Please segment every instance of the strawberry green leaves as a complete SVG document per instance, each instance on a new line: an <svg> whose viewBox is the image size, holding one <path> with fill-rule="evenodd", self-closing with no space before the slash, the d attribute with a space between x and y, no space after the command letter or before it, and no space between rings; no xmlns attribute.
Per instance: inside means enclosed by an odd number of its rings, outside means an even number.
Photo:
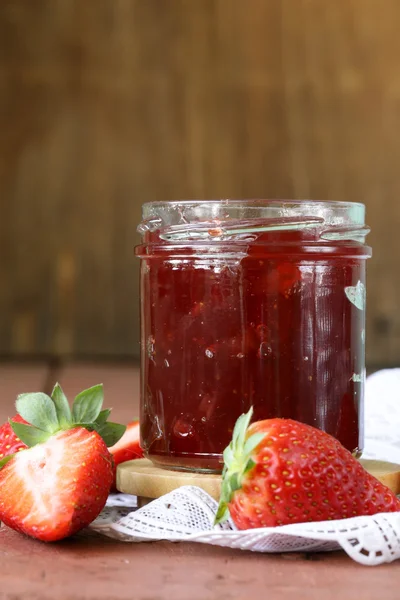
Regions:
<svg viewBox="0 0 400 600"><path fill-rule="evenodd" d="M253 408L251 407L248 413L241 415L237 420L234 428L232 441L233 451L236 453L239 449L243 448L245 441L246 432L251 420L253 413Z"/></svg>
<svg viewBox="0 0 400 600"><path fill-rule="evenodd" d="M93 424L93 428L103 439L106 444L109 448L118 442L125 432L126 426L119 424L107 421L111 413L111 409L102 409L98 415Z"/></svg>
<svg viewBox="0 0 400 600"><path fill-rule="evenodd" d="M246 456L250 456L251 454L257 447L261 442L264 439L265 435L264 433L255 433L247 439L244 445L243 449L244 453Z"/></svg>
<svg viewBox="0 0 400 600"><path fill-rule="evenodd" d="M117 423L107 422L102 425L98 426L95 425L95 429L97 432L103 439L106 444L109 448L116 444L125 432L126 426Z"/></svg>
<svg viewBox="0 0 400 600"><path fill-rule="evenodd" d="M6 456L0 460L0 469L4 467L9 461L15 457L15 454L11 454L7 456Z"/></svg>
<svg viewBox="0 0 400 600"><path fill-rule="evenodd" d="M62 427L68 426L69 423L71 423L72 419L71 411L69 406L68 401L60 385L57 382L52 392L51 397L55 406L55 408L59 424Z"/></svg>
<svg viewBox="0 0 400 600"><path fill-rule="evenodd" d="M34 393L30 394L22 394L18 396L16 403L16 408L19 415L26 421L42 431L53 433L59 429L59 423L54 403L48 395L43 393Z"/></svg>
<svg viewBox="0 0 400 600"><path fill-rule="evenodd" d="M14 432L20 440L24 443L29 447L31 447L39 443L43 443L49 439L53 432L45 431L38 428L33 425L31 425L15 422L8 420Z"/></svg>
<svg viewBox="0 0 400 600"><path fill-rule="evenodd" d="M100 426L104 424L107 420L109 417L111 413L111 409L105 409L101 411L98 416L95 420L95 424L98 426Z"/></svg>
<svg viewBox="0 0 400 600"><path fill-rule="evenodd" d="M103 391L103 386L100 384L83 391L76 397L73 406L73 417L76 423L85 426L86 423L101 436L108 447L113 446L122 436L127 428L123 425L106 421L108 420L112 409L107 409L101 410L104 396Z"/></svg>
<svg viewBox="0 0 400 600"><path fill-rule="evenodd" d="M252 454L265 437L265 433L256 433L248 438L246 438L248 428L250 424L253 413L253 408L251 407L248 413L241 415L237 420L235 425L231 442L224 451L223 455L224 459L224 467L222 477L221 496L215 520L216 524L221 523L227 520L229 516L229 512L228 505L234 492L241 488L243 475L256 465L252 459Z"/></svg>
<svg viewBox="0 0 400 600"><path fill-rule="evenodd" d="M76 396L73 406L72 412L73 418L75 423L91 423L95 421L99 415L102 407L104 397L103 390L103 385L99 384L83 391Z"/></svg>
<svg viewBox="0 0 400 600"><path fill-rule="evenodd" d="M101 436L108 447L113 446L124 434L126 427L115 423L107 422L111 409L102 409L104 394L102 384L94 386L79 393L76 397L71 410L66 397L60 385L57 383L54 388L51 397L43 393L21 394L17 399L16 404L17 412L28 424L10 421L10 426L23 443L30 447L48 440L50 436L60 431L71 429L82 426L90 431L95 431Z"/></svg>

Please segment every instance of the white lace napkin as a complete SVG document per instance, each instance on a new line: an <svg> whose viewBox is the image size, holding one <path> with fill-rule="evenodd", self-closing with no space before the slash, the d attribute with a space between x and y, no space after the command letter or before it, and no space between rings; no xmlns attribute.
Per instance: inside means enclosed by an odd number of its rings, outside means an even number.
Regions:
<svg viewBox="0 0 400 600"><path fill-rule="evenodd" d="M323 522L307 523L277 527L238 531L231 521L214 528L213 523L217 504L207 493L197 487L184 486L152 502L141 509L137 509L136 498L125 494L110 495L106 507L98 518L92 523L91 528L109 537L128 542L139 542L160 540L197 542L267 553L326 551L342 549L354 560L365 565L376 565L400 559L400 513L383 513L378 515ZM367 379L365 405L365 458L384 460L400 464L400 368L378 372Z"/></svg>

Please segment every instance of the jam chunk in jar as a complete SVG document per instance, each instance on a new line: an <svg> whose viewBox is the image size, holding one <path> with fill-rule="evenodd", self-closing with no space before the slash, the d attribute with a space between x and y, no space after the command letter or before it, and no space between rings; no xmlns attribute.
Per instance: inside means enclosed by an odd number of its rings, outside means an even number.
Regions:
<svg viewBox="0 0 400 600"><path fill-rule="evenodd" d="M354 203L262 200L258 201L206 201L148 203L143 208L144 219L139 228L144 240L135 252L141 259L141 349L142 353L141 438L146 455L159 467L202 472L221 472L222 452L230 440L236 419L253 405L255 419L279 417L296 419L327 431L352 452L361 453L363 444L362 415L365 360L365 266L371 250L365 245L364 205Z"/></svg>

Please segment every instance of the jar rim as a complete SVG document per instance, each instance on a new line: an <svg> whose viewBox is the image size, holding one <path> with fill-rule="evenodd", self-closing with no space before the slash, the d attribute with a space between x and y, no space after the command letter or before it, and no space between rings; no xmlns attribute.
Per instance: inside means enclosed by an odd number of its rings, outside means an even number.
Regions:
<svg viewBox="0 0 400 600"><path fill-rule="evenodd" d="M285 199L222 199L218 200L177 200L149 202L142 205L143 221L138 228L139 233L144 234L148 231L162 230L161 237L169 241L203 239L207 240L226 239L230 235L244 236L264 231L312 228L327 239L353 239L358 242L364 240L369 230L365 225L365 206L361 203L338 201L295 200Z"/></svg>
<svg viewBox="0 0 400 600"><path fill-rule="evenodd" d="M313 207L319 206L324 207L340 208L344 209L349 208L354 208L365 209L365 205L360 202L337 200L327 200L276 198L242 198L223 198L215 199L194 199L166 200L145 202L142 206L144 216L147 209L175 207L182 206L209 205L222 205L239 207L241 206L259 208L270 206L284 207L288 205L303 206L309 205Z"/></svg>
<svg viewBox="0 0 400 600"><path fill-rule="evenodd" d="M189 222L203 220L242 218L267 218L300 217L308 216L322 219L326 223L346 223L356 225L363 225L365 217L365 205L361 203L331 200L283 199L214 199L210 200L178 200L156 201L145 203L142 207L142 215L145 220L149 218L160 217L169 224L178 218L178 222Z"/></svg>

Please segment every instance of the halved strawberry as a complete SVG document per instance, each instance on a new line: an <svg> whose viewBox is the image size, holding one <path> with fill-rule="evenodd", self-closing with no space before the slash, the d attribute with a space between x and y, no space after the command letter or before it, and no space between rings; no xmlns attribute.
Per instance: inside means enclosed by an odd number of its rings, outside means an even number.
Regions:
<svg viewBox="0 0 400 600"><path fill-rule="evenodd" d="M17 410L22 419L8 421L12 431L28 448L0 460L0 520L13 529L44 541L59 540L80 530L96 518L104 506L113 480L113 461L107 446L113 446L125 432L125 426L107 422L110 410L102 410L103 386L99 385L83 391L76 397L71 411L61 387L57 383L51 397L41 393L25 394L18 397L16 404Z"/></svg>
<svg viewBox="0 0 400 600"><path fill-rule="evenodd" d="M14 459L7 463L0 472L0 518L8 526L20 532L47 542L59 540L71 535L88 525L96 518L105 505L112 480L112 460L105 443L97 433L80 427L73 429L59 432L47 441L17 454Z"/></svg>
<svg viewBox="0 0 400 600"><path fill-rule="evenodd" d="M140 446L140 425L138 420L129 423L124 434L116 444L108 449L113 457L115 466L114 469L114 480L112 488L114 492L116 489L116 467L123 462L143 457L144 456L142 448Z"/></svg>
<svg viewBox="0 0 400 600"><path fill-rule="evenodd" d="M367 472L357 460L333 437L315 428L293 420L276 418L257 422L249 426L252 414L251 409L247 415L242 415L236 423L231 444L224 451L225 463L221 495L216 521L220 522L226 518L229 512L237 527L243 529L275 526L308 521L321 521L387 512L400 511L400 500L384 485Z"/></svg>
<svg viewBox="0 0 400 600"><path fill-rule="evenodd" d="M23 449L27 448L26 444L21 441L14 432L9 422L7 422L0 427L0 460ZM27 423L24 419L17 414L10 421L21 423Z"/></svg>

